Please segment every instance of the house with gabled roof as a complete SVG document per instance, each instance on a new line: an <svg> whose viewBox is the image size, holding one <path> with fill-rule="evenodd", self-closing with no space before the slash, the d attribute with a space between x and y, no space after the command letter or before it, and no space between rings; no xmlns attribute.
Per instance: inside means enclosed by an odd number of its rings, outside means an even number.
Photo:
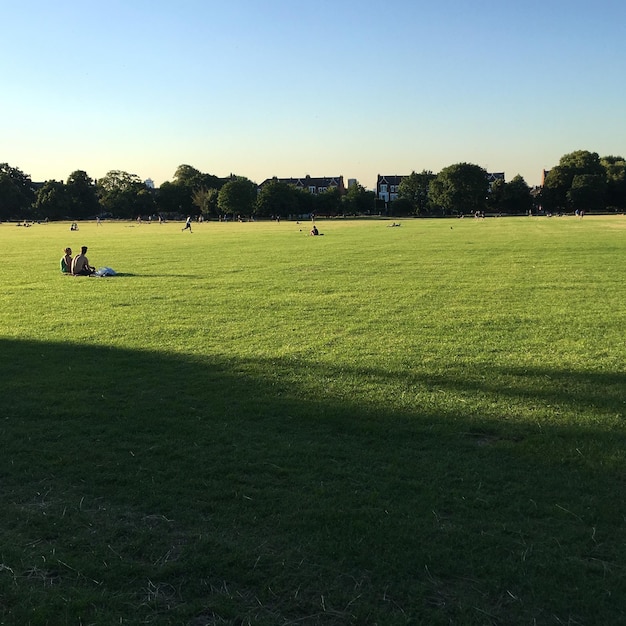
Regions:
<svg viewBox="0 0 626 626"><path fill-rule="evenodd" d="M281 178L273 177L262 182L259 186L259 190L273 180L290 185L309 192L314 195L322 194L330 188L337 188L342 196L346 191L342 175L327 177L312 177L308 174L303 178Z"/></svg>
<svg viewBox="0 0 626 626"><path fill-rule="evenodd" d="M505 182L505 176L504 172L497 172L495 173L487 173L487 178L489 185L490 189L492 185L492 184L498 180Z"/></svg>
<svg viewBox="0 0 626 626"><path fill-rule="evenodd" d="M406 177L406 175L383 175L377 174L376 194L376 198L382 201L386 204L395 201L398 197L398 189L402 179Z"/></svg>

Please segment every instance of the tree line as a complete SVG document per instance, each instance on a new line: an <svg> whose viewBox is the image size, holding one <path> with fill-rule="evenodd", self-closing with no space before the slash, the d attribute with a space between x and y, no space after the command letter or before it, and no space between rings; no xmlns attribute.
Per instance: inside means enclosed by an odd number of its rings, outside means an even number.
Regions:
<svg viewBox="0 0 626 626"><path fill-rule="evenodd" d="M532 210L554 213L571 211L626 210L626 162L623 157L600 157L597 153L581 150L564 155L546 177L542 188L533 191L519 174L509 182L497 180L490 184L485 169L470 163L460 163L448 166L435 175L431 171L413 172L402 180L397 191L398 198L387 206L358 182L342 194L335 186L318 195L272 178L260 191L256 184L246 177L233 175L223 178L202 172L189 165L179 165L171 181L166 181L157 189L150 188L136 175L117 170L108 172L102 179L94 180L83 170L71 173L66 182L51 180L35 185L28 175L6 163L0 164L0 220L37 220L88 219L100 216L124 219L153 215L176 218L186 215L202 216L208 219L222 215L266 218L308 215L358 215L384 213L395 216L430 216L463 214L487 211L504 214L525 214Z"/></svg>

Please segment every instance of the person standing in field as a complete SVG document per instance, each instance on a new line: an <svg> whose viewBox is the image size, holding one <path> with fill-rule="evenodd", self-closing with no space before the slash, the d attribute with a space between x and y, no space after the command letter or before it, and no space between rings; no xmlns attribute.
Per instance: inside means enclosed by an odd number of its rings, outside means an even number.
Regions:
<svg viewBox="0 0 626 626"><path fill-rule="evenodd" d="M181 230L183 231L189 229L190 233L192 232L191 225L191 216L188 216L186 220L185 227Z"/></svg>
<svg viewBox="0 0 626 626"><path fill-rule="evenodd" d="M95 273L95 268L90 265L86 255L88 249L87 246L82 246L80 254L75 256L72 262L72 275L79 275L88 276Z"/></svg>
<svg viewBox="0 0 626 626"><path fill-rule="evenodd" d="M72 263L72 252L71 248L67 247L64 251L64 255L60 261L60 268L62 273L69 274L71 273Z"/></svg>

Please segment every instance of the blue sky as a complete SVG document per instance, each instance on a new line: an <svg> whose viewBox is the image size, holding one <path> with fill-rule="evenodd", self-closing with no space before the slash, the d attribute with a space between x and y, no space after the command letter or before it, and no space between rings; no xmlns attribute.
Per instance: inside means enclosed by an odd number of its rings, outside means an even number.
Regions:
<svg viewBox="0 0 626 626"><path fill-rule="evenodd" d="M506 174L507 180L520 173L530 185L540 183L541 169L553 167L563 154L579 149L622 156L626 154L626 4L623 0L569 1L397 0L377 1L323 0L307 3L296 0L114 0L107 2L83 0L22 0L3 5L0 33L2 96L0 100L0 160L29 174L35 180L64 180L78 168L97 178L116 168L158 183L172 179L177 166L183 163L222 177L234 172L258 182L270 177L342 175L374 188L377 174L402 174L429 169L436 173L445 166L464 161Z"/></svg>

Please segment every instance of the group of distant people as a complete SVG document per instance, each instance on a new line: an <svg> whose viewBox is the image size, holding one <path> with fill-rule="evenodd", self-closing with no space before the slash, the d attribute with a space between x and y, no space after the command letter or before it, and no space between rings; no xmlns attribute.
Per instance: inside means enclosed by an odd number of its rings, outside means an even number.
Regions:
<svg viewBox="0 0 626 626"><path fill-rule="evenodd" d="M68 247L64 249L64 255L60 261L60 268L62 273L80 276L90 276L96 273L95 267L91 266L86 255L88 248L87 246L82 246L80 254L78 254L72 257L72 249Z"/></svg>

